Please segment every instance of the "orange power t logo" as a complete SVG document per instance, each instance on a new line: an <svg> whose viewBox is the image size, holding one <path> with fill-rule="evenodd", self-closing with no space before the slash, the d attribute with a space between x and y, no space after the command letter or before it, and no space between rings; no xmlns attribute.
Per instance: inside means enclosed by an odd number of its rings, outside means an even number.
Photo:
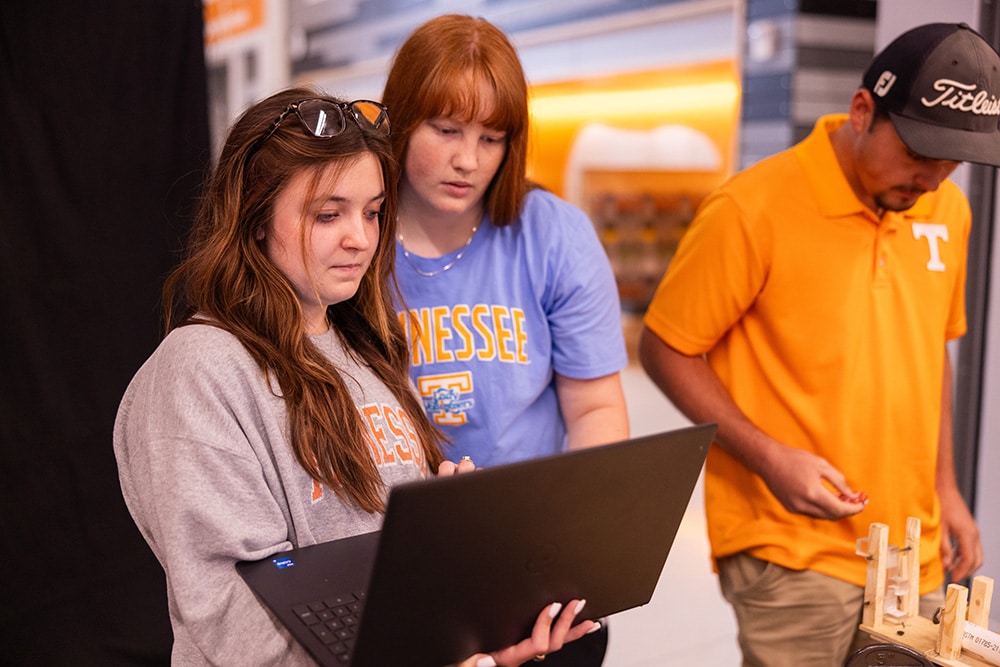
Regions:
<svg viewBox="0 0 1000 667"><path fill-rule="evenodd" d="M462 394L470 394L473 388L472 374L468 371L458 373L421 376L417 380L417 387L422 399L426 412L437 425L457 426L464 425L467 421L466 412L474 406L474 398L462 398Z"/></svg>

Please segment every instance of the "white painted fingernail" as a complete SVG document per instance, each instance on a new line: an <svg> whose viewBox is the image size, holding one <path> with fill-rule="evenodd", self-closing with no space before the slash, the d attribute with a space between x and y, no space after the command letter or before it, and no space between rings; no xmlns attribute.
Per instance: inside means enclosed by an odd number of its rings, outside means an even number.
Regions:
<svg viewBox="0 0 1000 667"><path fill-rule="evenodd" d="M586 599L581 599L583 600L579 600L576 606L574 611L574 615L576 615L580 613L580 612L584 607L586 603Z"/></svg>
<svg viewBox="0 0 1000 667"><path fill-rule="evenodd" d="M555 618L559 613L562 608L562 604L557 602L550 607L549 614L551 618Z"/></svg>
<svg viewBox="0 0 1000 667"><path fill-rule="evenodd" d="M492 656L486 656L479 659L476 663L476 667L497 667L497 663Z"/></svg>
<svg viewBox="0 0 1000 667"><path fill-rule="evenodd" d="M602 625L599 621L594 623L596 624L586 633L589 634L595 632L601 629Z"/></svg>

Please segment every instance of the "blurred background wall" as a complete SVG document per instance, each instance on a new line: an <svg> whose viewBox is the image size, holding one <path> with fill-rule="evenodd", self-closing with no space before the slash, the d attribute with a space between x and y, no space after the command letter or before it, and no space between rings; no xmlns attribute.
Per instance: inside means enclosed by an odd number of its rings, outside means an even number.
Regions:
<svg viewBox="0 0 1000 667"><path fill-rule="evenodd" d="M0 663L10 665L111 665L166 664L170 643L162 571L138 533L122 501L111 443L112 426L123 388L160 338L159 293L163 276L174 263L210 153L202 6L199 0L81 0L69 3L5 0L0 5L0 465Z"/></svg>

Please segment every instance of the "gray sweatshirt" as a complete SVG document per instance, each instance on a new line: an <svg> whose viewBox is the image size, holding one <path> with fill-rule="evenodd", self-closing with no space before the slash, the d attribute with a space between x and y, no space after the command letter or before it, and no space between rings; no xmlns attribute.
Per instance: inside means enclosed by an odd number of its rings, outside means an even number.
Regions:
<svg viewBox="0 0 1000 667"><path fill-rule="evenodd" d="M378 530L383 515L367 513L339 499L331 490L314 482L296 461L287 436L287 416L276 382L270 383L236 337L214 326L190 325L172 331L134 377L121 402L114 431L114 446L124 499L135 522L165 571L173 636L173 665L240 665L313 664L243 582L233 566L237 560L256 560L287 549ZM426 463L411 422L391 393L370 371L347 356L333 332L311 338L343 374L362 417L371 430L370 448L386 485L426 477Z"/></svg>

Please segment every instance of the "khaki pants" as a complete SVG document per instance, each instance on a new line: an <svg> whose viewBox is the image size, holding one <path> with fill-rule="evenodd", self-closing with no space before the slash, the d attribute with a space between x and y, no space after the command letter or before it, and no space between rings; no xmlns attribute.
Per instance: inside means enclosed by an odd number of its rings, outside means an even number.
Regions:
<svg viewBox="0 0 1000 667"><path fill-rule="evenodd" d="M851 652L872 642L867 634L858 631L863 605L864 588L816 572L791 570L741 553L718 560L720 586L724 597L732 605L738 625L738 640L743 656L742 667L842 667ZM921 598L920 614L929 617L944 600L943 589Z"/></svg>

